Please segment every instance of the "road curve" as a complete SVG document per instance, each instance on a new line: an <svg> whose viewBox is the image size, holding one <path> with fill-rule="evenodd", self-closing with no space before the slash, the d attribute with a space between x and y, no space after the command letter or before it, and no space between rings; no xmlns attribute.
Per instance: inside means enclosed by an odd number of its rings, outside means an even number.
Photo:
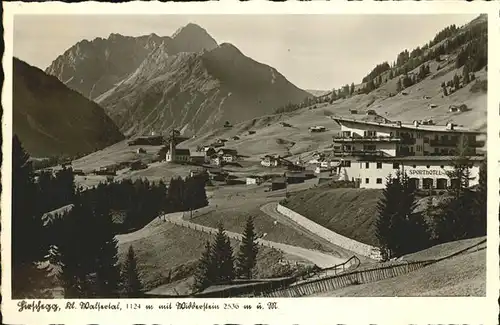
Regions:
<svg viewBox="0 0 500 325"><path fill-rule="evenodd" d="M279 249L286 253L300 257L313 263L322 268L328 268L345 262L348 258L342 258L332 255L317 251L295 246L279 243L261 239L257 239L258 242L264 245ZM165 220L181 226L189 227L196 230L202 231L202 229L206 232L217 232L216 228L207 227L187 221L182 218L182 213L172 213L174 214L165 215ZM234 232L226 231L228 237L241 241L242 235Z"/></svg>

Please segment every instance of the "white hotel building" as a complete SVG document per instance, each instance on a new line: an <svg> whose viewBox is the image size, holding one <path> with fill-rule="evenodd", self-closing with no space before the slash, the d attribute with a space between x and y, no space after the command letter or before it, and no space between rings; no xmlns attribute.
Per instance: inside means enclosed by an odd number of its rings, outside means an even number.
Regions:
<svg viewBox="0 0 500 325"><path fill-rule="evenodd" d="M477 184L480 164L485 157L478 153L476 149L484 147L485 141L480 139L485 137L484 133L468 130L450 123L446 125L424 125L417 120L412 124L404 124L400 122L370 122L344 118L332 117L341 127L340 133L333 138L333 157L340 162L338 170L341 179L358 181L361 188L384 188L388 175L395 175L397 170L406 173L416 187L422 189L445 189L455 184L455 180L450 179L447 172L453 170L452 164L457 146L462 136L466 138L471 164L471 186Z"/></svg>

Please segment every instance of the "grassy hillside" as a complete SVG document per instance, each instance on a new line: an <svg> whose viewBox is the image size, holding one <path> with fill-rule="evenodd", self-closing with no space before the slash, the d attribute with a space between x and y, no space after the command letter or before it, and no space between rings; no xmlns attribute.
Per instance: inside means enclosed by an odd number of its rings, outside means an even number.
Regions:
<svg viewBox="0 0 500 325"><path fill-rule="evenodd" d="M276 242L312 249L322 249L323 247L314 241L291 228L281 224L273 224L274 220L261 211L258 207L248 209L242 208L243 209L233 208L219 209L194 218L189 221L215 228L220 221L227 230L239 233L243 233L246 220L251 215L254 219L254 223L256 234L266 234L264 239Z"/></svg>
<svg viewBox="0 0 500 325"><path fill-rule="evenodd" d="M382 193L382 190L370 189L333 189L326 187L318 187L305 191L297 192L290 196L287 200L286 206L319 224L340 234L370 245L379 245L375 236L375 217L377 213L376 205Z"/></svg>
<svg viewBox="0 0 500 325"><path fill-rule="evenodd" d="M189 278L194 274L198 260L202 253L207 240L213 241L213 236L200 232L157 220L155 220L144 228L133 233L118 236L119 258L121 262L125 259L129 246L132 245L136 254L140 276L146 291L168 283L168 276L173 281ZM286 267L277 263L283 257L281 253L271 248L264 247L259 249L258 260L256 268L258 277L267 277L280 276L289 271ZM231 240L233 249L237 252L240 242Z"/></svg>
<svg viewBox="0 0 500 325"><path fill-rule="evenodd" d="M67 87L55 77L46 74L38 68L33 67L22 61L14 58L13 67L13 132L18 135L24 147L32 157L71 156L88 153L111 145L123 139L122 135L116 126L100 106Z"/></svg>

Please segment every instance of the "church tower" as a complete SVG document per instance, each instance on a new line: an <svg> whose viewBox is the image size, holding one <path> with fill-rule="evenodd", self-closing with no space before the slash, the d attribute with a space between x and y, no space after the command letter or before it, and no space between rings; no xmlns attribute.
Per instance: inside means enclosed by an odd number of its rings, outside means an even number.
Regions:
<svg viewBox="0 0 500 325"><path fill-rule="evenodd" d="M175 140L175 130L172 130L172 133L170 139L170 162L175 162L175 147L176 149Z"/></svg>

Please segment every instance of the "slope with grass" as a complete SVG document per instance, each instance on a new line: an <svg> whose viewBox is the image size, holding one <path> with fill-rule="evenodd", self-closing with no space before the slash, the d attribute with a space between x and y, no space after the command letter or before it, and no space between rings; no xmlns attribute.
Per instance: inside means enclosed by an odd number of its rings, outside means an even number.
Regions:
<svg viewBox="0 0 500 325"><path fill-rule="evenodd" d="M465 253L436 263L407 274L400 276L376 282L352 286L316 295L319 296L354 297L395 296L399 297L404 296L486 296L486 253L485 244L476 247ZM433 259L441 258L462 250L484 240L484 237L447 243L435 246L420 252L405 256L404 259L410 260Z"/></svg>
<svg viewBox="0 0 500 325"><path fill-rule="evenodd" d="M322 186L305 191L297 192L291 195L287 200L285 206L321 225L339 234L369 245L377 246L378 244L375 234L375 217L377 214L377 203L383 191L375 189L357 189L349 188L334 189Z"/></svg>
<svg viewBox="0 0 500 325"><path fill-rule="evenodd" d="M70 89L56 78L48 75L39 69L28 64L14 57L13 66L13 132L18 135L24 147L32 157L71 156L89 153L111 145L123 139L124 137L113 122L105 113L102 107L84 97L75 91Z"/></svg>
<svg viewBox="0 0 500 325"><path fill-rule="evenodd" d="M131 234L117 235L120 262L125 259L129 246L133 246L137 258L140 277L145 289L150 290L159 286L167 284L171 281L189 280L193 276L198 260L202 253L207 240L213 241L213 236L208 234L172 224L155 218L150 224ZM290 266L282 265L277 262L283 258L283 254L275 249L261 246L257 259L256 276L265 278L282 276L294 271ZM237 252L239 241L231 240L233 250Z"/></svg>

